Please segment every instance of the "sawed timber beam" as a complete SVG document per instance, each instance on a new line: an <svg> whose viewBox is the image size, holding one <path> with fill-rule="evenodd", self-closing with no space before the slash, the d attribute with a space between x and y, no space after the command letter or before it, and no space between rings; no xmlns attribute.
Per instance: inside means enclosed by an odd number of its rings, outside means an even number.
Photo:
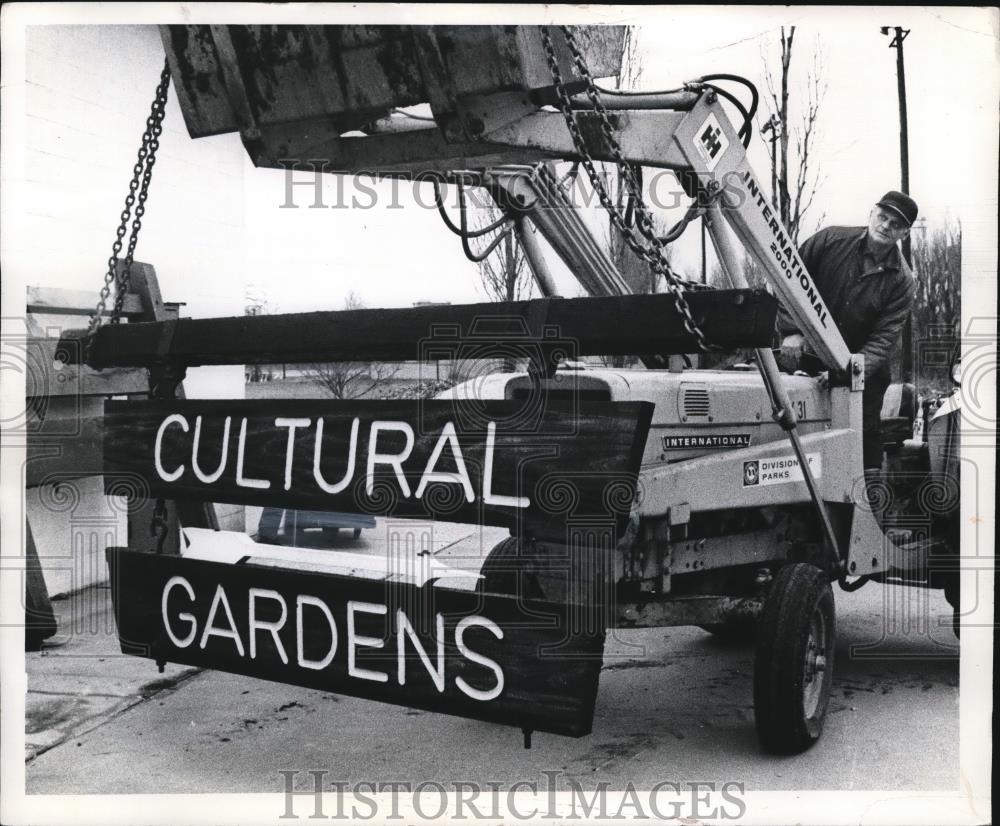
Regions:
<svg viewBox="0 0 1000 826"><path fill-rule="evenodd" d="M101 327L87 363L96 368L145 366L167 362L180 366L268 363L431 360L493 357L499 348L521 347L528 358L543 350L569 359L584 355L630 355L692 353L699 351L694 337L688 333L669 293L569 299L548 298L514 302L336 311L136 323ZM776 300L762 290L695 290L685 293L695 321L703 329L709 342L723 349L770 346L777 312ZM59 345L60 356L71 363L86 350L78 345L84 331L66 331Z"/></svg>

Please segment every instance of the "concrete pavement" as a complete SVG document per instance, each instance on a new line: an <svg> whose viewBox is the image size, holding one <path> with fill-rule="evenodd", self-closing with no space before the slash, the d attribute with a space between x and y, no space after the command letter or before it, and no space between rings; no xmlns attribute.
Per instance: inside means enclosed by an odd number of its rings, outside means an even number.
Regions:
<svg viewBox="0 0 1000 826"><path fill-rule="evenodd" d="M26 653L25 660L28 683L25 710L26 759L30 761L47 750L78 737L106 723L139 703L176 686L198 673L198 669L167 664L162 675L151 662L121 655L115 630L109 586L94 585L65 598L52 600L60 631L47 641L40 652Z"/></svg>

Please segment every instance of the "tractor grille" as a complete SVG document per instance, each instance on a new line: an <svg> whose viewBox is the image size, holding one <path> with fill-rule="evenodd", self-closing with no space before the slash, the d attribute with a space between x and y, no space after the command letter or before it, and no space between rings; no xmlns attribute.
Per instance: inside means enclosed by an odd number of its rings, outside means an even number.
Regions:
<svg viewBox="0 0 1000 826"><path fill-rule="evenodd" d="M708 389L704 387L692 386L682 387L681 396L681 414L683 419L700 418L707 418L710 414L710 409Z"/></svg>

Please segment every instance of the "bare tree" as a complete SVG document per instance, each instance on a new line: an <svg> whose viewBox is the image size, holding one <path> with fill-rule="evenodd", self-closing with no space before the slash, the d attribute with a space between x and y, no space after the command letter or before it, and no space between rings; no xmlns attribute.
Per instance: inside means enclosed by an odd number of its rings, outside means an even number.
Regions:
<svg viewBox="0 0 1000 826"><path fill-rule="evenodd" d="M770 116L757 128L768 145L771 170L772 206L797 246L807 216L823 183L819 163L815 156L815 142L818 134L821 106L828 86L823 78L823 58L818 42L814 45L811 65L803 85L793 82L792 62L796 26L780 29L779 40L780 52L777 60L771 59L762 48L761 54L768 93L764 99ZM769 286L753 256L746 255L742 272L751 288L765 289ZM804 100L800 106L794 93L796 88L804 88ZM825 216L821 214L814 226L821 225Z"/></svg>
<svg viewBox="0 0 1000 826"><path fill-rule="evenodd" d="M502 222L498 229L481 237L478 246L470 245L475 253L477 249L486 250L497 241L496 247L477 264L482 284L488 298L493 301L510 302L530 298L533 292L534 282L532 273L512 222L517 219L513 218ZM489 203L481 203L483 209L468 222L474 230L497 224L504 217L500 207ZM516 360L506 355L501 361L501 372L515 372ZM530 226L525 225L525 231L533 231Z"/></svg>
<svg viewBox="0 0 1000 826"><path fill-rule="evenodd" d="M607 231L607 247L609 256L633 294L645 294L656 293L660 287L657 281L658 277L646 261L639 257L628 244L609 216ZM618 210L631 222L634 205L628 204L631 196L625 183L616 169L605 164L602 171L607 189L614 199ZM650 217L657 232L665 234L667 229L657 215L650 212ZM642 169L635 166L633 173L640 188L642 184ZM662 253L669 263L671 255L670 247L665 247Z"/></svg>
<svg viewBox="0 0 1000 826"><path fill-rule="evenodd" d="M660 286L657 282L658 277L646 261L633 251L619 230L612 216L607 215L604 243L608 256L622 277L632 294L648 294L657 292ZM629 226L636 226L636 198L642 197L644 178L642 165L630 164L628 171L635 184L635 191L628 185L625 174L616 164L604 162L596 164L604 189L617 212ZM613 80L614 89L633 91L638 87L643 71L639 53L636 26L627 26L625 34L620 70ZM606 356L598 356L606 367L627 367L637 362L634 356ZM655 214L649 212L655 231L666 231ZM574 186L584 186L579 176L573 181ZM584 203L593 203L595 199L586 196ZM570 174L576 176L579 170L575 166ZM669 247L663 251L669 261Z"/></svg>
<svg viewBox="0 0 1000 826"><path fill-rule="evenodd" d="M473 185L471 180L457 180L454 191L458 193L458 213L461 219L453 223L442 201L438 206L453 232L465 236L462 243L467 256L476 263L484 290L489 299L495 301L513 301L530 297L533 284L530 268L514 227L517 216L505 212L484 186Z"/></svg>
<svg viewBox="0 0 1000 826"><path fill-rule="evenodd" d="M814 154L821 106L827 89L823 76L822 53L817 42L813 50L812 66L808 72L804 86L805 98L800 107L793 107L791 69L796 26L780 29L780 69L763 54L768 95L769 120L760 127L762 134L769 132L773 207L788 230L794 243L798 244L802 224L822 184L820 165ZM792 113L792 108L800 108L797 118Z"/></svg>
<svg viewBox="0 0 1000 826"><path fill-rule="evenodd" d="M349 361L345 362L317 363L304 366L304 373L312 381L320 385L333 397L340 400L356 399L368 394L392 378L399 370L399 365L367 361ZM354 292L350 292L344 302L344 310L364 309L365 305Z"/></svg>
<svg viewBox="0 0 1000 826"><path fill-rule="evenodd" d="M636 294L655 293L658 288L655 275L650 268L628 245L609 216L607 227L607 240L608 254L632 292ZM621 67L614 81L615 89L634 90L638 87L643 71L638 48L637 28L629 25L625 30ZM621 173L616 166L604 163L601 168L605 186L612 198L618 211L631 220L634 204L629 203L632 196ZM638 187L642 190L643 172L641 165L633 165L631 171Z"/></svg>
<svg viewBox="0 0 1000 826"><path fill-rule="evenodd" d="M650 294L659 291L658 277L646 261L634 252L609 216L607 223L607 250L610 258L633 294ZM635 194L641 194L644 178L642 166L636 164L631 166L631 172L639 193L631 192L621 171L615 165L604 163L600 167L604 184L617 210L631 226L634 222L634 212L636 207L632 200ZM638 48L637 28L629 25L626 29L620 70L614 81L614 89L636 90L639 85L643 71ZM602 363L610 367L626 367L635 363L636 359L631 356L600 356ZM656 231L666 231L662 221L650 211L650 215ZM670 247L662 250L669 263Z"/></svg>
<svg viewBox="0 0 1000 826"><path fill-rule="evenodd" d="M913 340L916 344L916 379L923 392L929 387L938 390L947 390L951 387L948 372L948 351L959 341L961 304L961 252L962 230L960 221L947 218L942 225L933 229L926 228L919 222L913 233L912 254L916 285L912 314L913 328Z"/></svg>
<svg viewBox="0 0 1000 826"><path fill-rule="evenodd" d="M478 264L482 284L487 295L493 301L515 301L530 297L533 286L532 276L523 251L514 230L510 228L493 252ZM478 221L480 226L487 226L500 218L499 207L485 211L484 217ZM494 237L486 236L486 243L491 243Z"/></svg>

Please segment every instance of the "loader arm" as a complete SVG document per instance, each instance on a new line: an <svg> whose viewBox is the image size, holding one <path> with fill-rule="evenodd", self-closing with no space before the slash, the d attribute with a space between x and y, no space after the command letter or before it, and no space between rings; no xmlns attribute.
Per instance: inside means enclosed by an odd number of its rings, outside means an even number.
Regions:
<svg viewBox="0 0 1000 826"><path fill-rule="evenodd" d="M322 171L442 179L467 170L519 202L519 208L566 263L590 295L620 295L628 290L620 274L561 192L555 192L531 167L545 161L583 160L560 112L550 110L557 99L540 27L385 26L163 26L161 31L185 120L192 137L238 131L255 166L315 170L316 159L323 159ZM757 260L768 282L826 367L850 376L859 370L779 216L774 214L748 162L746 152L716 93L706 85L694 83L669 94L630 97L604 96L625 162L673 170L695 181L702 198L713 199L747 251ZM552 36L555 63L570 93L592 161L615 161L602 132L601 117L583 91L587 86L564 43ZM624 30L620 27L575 27L577 40L594 76L613 76L620 66ZM428 105L431 117L406 114L400 107ZM552 285L543 272L538 278L543 294L551 294ZM402 69L392 74L386 68L390 60ZM537 275L540 256L529 256Z"/></svg>

